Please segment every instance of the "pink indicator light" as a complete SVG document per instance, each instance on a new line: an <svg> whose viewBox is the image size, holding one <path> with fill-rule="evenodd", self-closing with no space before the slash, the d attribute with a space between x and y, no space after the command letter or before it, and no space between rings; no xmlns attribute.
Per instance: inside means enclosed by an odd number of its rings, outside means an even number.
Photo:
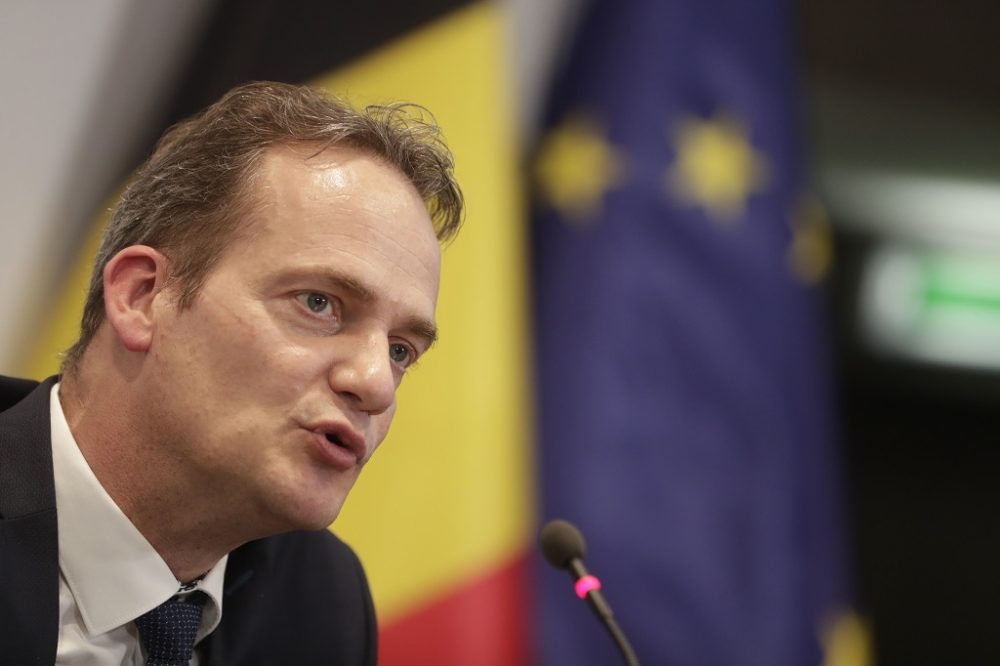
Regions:
<svg viewBox="0 0 1000 666"><path fill-rule="evenodd" d="M585 599L588 593L593 590L601 590L601 584L599 579L592 575L585 575L576 581L575 586L575 590L578 597L582 599Z"/></svg>

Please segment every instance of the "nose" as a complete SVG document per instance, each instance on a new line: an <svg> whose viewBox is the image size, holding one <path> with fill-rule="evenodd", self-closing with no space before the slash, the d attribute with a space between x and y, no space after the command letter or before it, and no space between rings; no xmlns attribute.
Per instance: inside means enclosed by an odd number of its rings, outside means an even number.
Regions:
<svg viewBox="0 0 1000 666"><path fill-rule="evenodd" d="M389 409L395 401L396 380L389 354L389 340L383 335L370 334L349 339L338 335L338 341L344 343L343 353L338 356L330 370L329 381L332 390L338 394L348 398L358 410L366 412L371 415L378 415Z"/></svg>

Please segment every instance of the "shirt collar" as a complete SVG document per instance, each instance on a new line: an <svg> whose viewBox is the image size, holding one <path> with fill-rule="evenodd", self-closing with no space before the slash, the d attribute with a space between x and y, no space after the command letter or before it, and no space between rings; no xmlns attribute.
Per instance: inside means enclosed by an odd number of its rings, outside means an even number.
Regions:
<svg viewBox="0 0 1000 666"><path fill-rule="evenodd" d="M50 417L57 514L60 568L77 604L86 628L91 635L98 635L130 622L178 593L180 584L157 552L114 502L97 479L80 451L67 423L59 398L57 382L50 393ZM195 587L208 595L198 635L199 640L213 630L221 620L224 576L228 556L224 556Z"/></svg>

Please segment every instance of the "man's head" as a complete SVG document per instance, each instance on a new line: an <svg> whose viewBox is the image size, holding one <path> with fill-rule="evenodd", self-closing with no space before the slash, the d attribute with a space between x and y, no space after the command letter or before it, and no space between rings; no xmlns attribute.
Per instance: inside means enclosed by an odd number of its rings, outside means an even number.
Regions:
<svg viewBox="0 0 1000 666"><path fill-rule="evenodd" d="M113 377L122 395L118 427L135 440L123 454L159 465L148 473L211 501L212 510L249 521L264 534L294 528L319 528L332 521L362 467L385 436L395 410L395 392L407 368L432 344L440 265L439 241L455 234L461 217L461 195L452 176L452 163L433 126L406 116L402 105L355 112L308 89L274 84L254 84L236 89L200 115L171 129L127 190L105 236L88 299L81 339L67 360L69 376L94 393L103 389L93 376Z"/></svg>
<svg viewBox="0 0 1000 666"><path fill-rule="evenodd" d="M438 127L424 118L424 110L414 105L369 106L362 112L309 87L261 81L237 87L203 112L172 127L163 135L154 152L135 175L114 212L101 242L84 309L79 340L64 354L63 373L72 373L104 318L103 269L114 254L131 245L147 245L163 251L171 260L170 278L180 293L179 306L190 305L209 271L226 246L247 231L246 216L257 202L255 184L261 159L270 147L301 144L317 151L332 146L353 146L400 170L411 182L428 206L439 241L451 240L460 227L463 200L454 176L451 155L440 139Z"/></svg>

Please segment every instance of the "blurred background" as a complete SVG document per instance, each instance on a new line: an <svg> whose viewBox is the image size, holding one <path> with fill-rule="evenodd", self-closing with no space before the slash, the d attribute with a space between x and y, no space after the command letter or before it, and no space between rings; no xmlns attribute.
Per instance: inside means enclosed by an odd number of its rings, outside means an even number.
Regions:
<svg viewBox="0 0 1000 666"><path fill-rule="evenodd" d="M166 126L208 105L240 81L266 79L315 84L360 104L408 98L433 110L454 150L468 205L466 228L445 254L440 312L443 341L403 386L397 424L333 528L357 549L369 572L380 618L383 664L616 664L612 642L574 595L568 575L546 568L534 545L538 526L554 516L576 521L588 539L590 564L643 664L885 664L1000 663L993 629L1000 586L999 484L1000 314L1000 95L992 70L1000 8L989 2L654 0L384 0L378 3L254 0L40 2L9 0L0 5L0 76L5 92L0 137L0 373L40 378L58 371L58 352L72 344L99 232L115 196Z"/></svg>

